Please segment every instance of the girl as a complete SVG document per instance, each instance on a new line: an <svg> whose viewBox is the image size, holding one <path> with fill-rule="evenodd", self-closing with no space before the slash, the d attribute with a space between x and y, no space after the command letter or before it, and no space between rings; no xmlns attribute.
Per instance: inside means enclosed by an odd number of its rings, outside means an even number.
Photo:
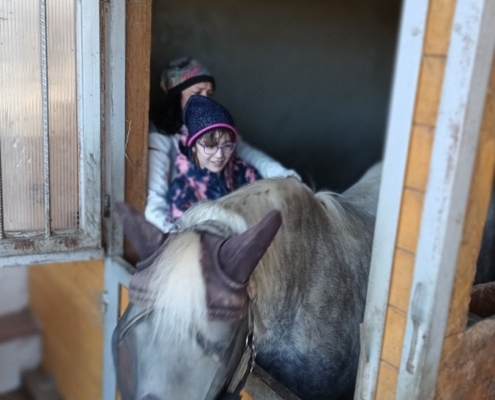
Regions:
<svg viewBox="0 0 495 400"><path fill-rule="evenodd" d="M260 175L255 168L236 157L234 150L238 141L238 135L231 116L225 108L210 98L199 95L192 95L187 102L184 109L184 121L189 133L181 147L183 152L176 158L176 177L172 182L166 197L168 208L168 220L173 223L190 207L196 202L207 199L213 200L231 192L245 184L260 179Z"/></svg>

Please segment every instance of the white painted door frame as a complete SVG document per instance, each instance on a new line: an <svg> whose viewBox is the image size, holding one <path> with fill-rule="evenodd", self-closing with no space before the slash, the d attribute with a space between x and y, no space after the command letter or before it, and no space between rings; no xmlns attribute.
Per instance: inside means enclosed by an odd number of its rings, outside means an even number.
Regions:
<svg viewBox="0 0 495 400"><path fill-rule="evenodd" d="M115 203L124 201L125 185L125 101L126 93L125 66L126 54L125 50L126 26L126 1L110 1L104 3L105 23L105 92L104 96L106 145L105 158L104 213L106 248L103 303L104 321L102 399L107 400L115 400L117 391L116 374L113 360L112 347L112 335L118 321L120 301L120 285L128 286L133 269L122 257L123 253L123 229L113 212Z"/></svg>
<svg viewBox="0 0 495 400"><path fill-rule="evenodd" d="M429 0L404 0L403 5L396 54L394 74L388 118L381 184L375 229L365 314L361 330L361 350L355 395L355 399L366 400L375 398L388 299L392 267L401 206L407 160L422 58L429 4Z"/></svg>

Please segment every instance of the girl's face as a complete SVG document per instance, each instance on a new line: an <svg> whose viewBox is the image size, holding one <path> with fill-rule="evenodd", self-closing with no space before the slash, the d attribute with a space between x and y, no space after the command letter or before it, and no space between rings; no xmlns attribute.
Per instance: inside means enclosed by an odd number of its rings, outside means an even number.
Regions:
<svg viewBox="0 0 495 400"><path fill-rule="evenodd" d="M196 94L208 97L212 96L214 92L213 86L211 82L200 82L189 87L185 89L181 92L181 106L183 110L187 101L191 96Z"/></svg>
<svg viewBox="0 0 495 400"><path fill-rule="evenodd" d="M205 136L199 138L194 145L193 150L198 164L201 168L205 168L214 173L218 173L221 172L231 157L235 146L230 134L226 132L220 132L216 131L212 140L205 141Z"/></svg>

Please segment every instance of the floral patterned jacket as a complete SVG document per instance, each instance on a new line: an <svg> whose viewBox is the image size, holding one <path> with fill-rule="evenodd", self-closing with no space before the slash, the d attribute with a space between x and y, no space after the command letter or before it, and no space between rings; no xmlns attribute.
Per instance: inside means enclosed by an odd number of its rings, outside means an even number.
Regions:
<svg viewBox="0 0 495 400"><path fill-rule="evenodd" d="M170 222L174 222L189 208L194 204L202 200L214 200L223 196L231 192L245 184L253 182L261 177L257 170L236 156L235 151L232 155L229 161L220 174L217 174L197 166L195 162L183 153L187 152L181 142L180 146L181 150L175 161L176 176L172 182L166 196L168 206L168 218Z"/></svg>

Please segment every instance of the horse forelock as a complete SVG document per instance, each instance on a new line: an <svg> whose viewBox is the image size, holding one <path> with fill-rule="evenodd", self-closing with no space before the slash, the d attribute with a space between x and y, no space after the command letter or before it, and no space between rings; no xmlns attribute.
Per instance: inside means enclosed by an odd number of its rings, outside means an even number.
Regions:
<svg viewBox="0 0 495 400"><path fill-rule="evenodd" d="M155 261L156 267L155 273L150 284L150 290L155 293L153 306L154 324L155 329L154 337L173 334L177 341L181 342L190 337L191 330L201 329L201 325L207 320L207 310L205 300L206 292L200 264L201 250L199 235L193 232L187 232L171 239L165 250Z"/></svg>

